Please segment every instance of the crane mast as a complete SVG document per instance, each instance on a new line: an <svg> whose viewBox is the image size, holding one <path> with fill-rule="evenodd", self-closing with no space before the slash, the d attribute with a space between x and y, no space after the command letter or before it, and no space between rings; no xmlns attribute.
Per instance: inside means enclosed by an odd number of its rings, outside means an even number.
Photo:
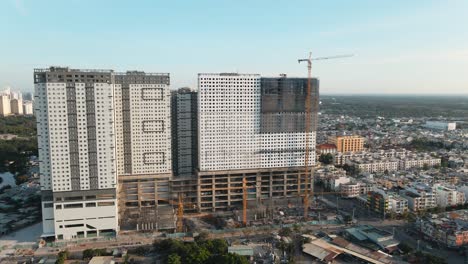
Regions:
<svg viewBox="0 0 468 264"><path fill-rule="evenodd" d="M297 63L307 62L308 75L307 84L307 88L305 108L305 147L304 170L305 182L304 197L303 201L304 205L304 218L307 219L308 218L309 196L310 193L313 197L314 175L312 174L309 176L310 171L309 166L310 146L310 142L309 133L312 132L311 129L312 114L311 107L312 91L311 82L312 60L324 60L340 58L351 57L354 55L341 55L324 57L312 58L312 54L310 51L308 59L299 59ZM314 105L314 109L313 114L316 115L318 114L318 101ZM298 183L298 193L300 197L301 176L299 174ZM318 116L314 116L314 128L317 128L318 120ZM309 194L309 178L311 181L311 185L312 187Z"/></svg>

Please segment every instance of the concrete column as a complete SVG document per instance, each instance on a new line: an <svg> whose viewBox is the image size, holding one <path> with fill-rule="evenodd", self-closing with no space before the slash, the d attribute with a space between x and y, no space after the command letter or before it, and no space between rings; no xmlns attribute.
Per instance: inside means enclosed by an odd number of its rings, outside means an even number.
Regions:
<svg viewBox="0 0 468 264"><path fill-rule="evenodd" d="M200 177L201 176L197 175L197 203L198 211L201 211L201 182Z"/></svg>
<svg viewBox="0 0 468 264"><path fill-rule="evenodd" d="M211 176L212 178L211 177L212 183L212 211L214 212L216 211L215 206L216 197L215 184L215 178L212 174Z"/></svg>
<svg viewBox="0 0 468 264"><path fill-rule="evenodd" d="M228 176L227 181L227 185L228 189L227 192L228 206L232 205L231 204L231 177Z"/></svg>
<svg viewBox="0 0 468 264"><path fill-rule="evenodd" d="M269 196L271 199L273 196L273 176L272 172L270 172L269 177L269 186L270 184L269 193L270 191Z"/></svg>
<svg viewBox="0 0 468 264"><path fill-rule="evenodd" d="M256 180L256 195L257 205L260 201L261 203L261 178L260 174L262 173L257 173Z"/></svg>
<svg viewBox="0 0 468 264"><path fill-rule="evenodd" d="M287 175L286 171L283 175L283 196L286 197L287 193Z"/></svg>

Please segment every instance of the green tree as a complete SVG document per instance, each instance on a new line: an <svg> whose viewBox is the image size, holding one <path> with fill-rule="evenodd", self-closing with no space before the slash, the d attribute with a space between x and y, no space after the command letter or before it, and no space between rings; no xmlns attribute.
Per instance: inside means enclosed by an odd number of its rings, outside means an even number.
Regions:
<svg viewBox="0 0 468 264"><path fill-rule="evenodd" d="M413 248L406 243L401 243L398 245L399 249L400 249L406 254L412 252L413 250Z"/></svg>
<svg viewBox="0 0 468 264"><path fill-rule="evenodd" d="M64 264L67 259L69 255L69 252L65 250L66 251L62 251L58 253L57 259L55 263L58 264Z"/></svg>
<svg viewBox="0 0 468 264"><path fill-rule="evenodd" d="M289 236L293 233L292 232L291 228L287 227L282 228L279 232L279 235L282 236Z"/></svg>
<svg viewBox="0 0 468 264"><path fill-rule="evenodd" d="M217 255L217 254L221 255L226 253L228 250L228 246L227 242L223 239L212 239L214 240L209 240L200 245L203 246L208 249L207 250L213 254Z"/></svg>
<svg viewBox="0 0 468 264"><path fill-rule="evenodd" d="M181 259L182 258L178 255L174 253L173 253L168 256L168 258L167 263L170 264L182 264Z"/></svg>
<svg viewBox="0 0 468 264"><path fill-rule="evenodd" d="M26 175L16 175L15 177L14 175L16 185L19 185L28 181L28 176Z"/></svg>
<svg viewBox="0 0 468 264"><path fill-rule="evenodd" d="M198 242L205 241L209 239L209 233L205 231L201 231L203 232L200 232L198 236L195 237L196 242Z"/></svg>
<svg viewBox="0 0 468 264"><path fill-rule="evenodd" d="M343 168L347 173L348 175L355 176L359 175L360 171L360 170L357 166L353 165L351 165L346 164L342 166L344 167Z"/></svg>
<svg viewBox="0 0 468 264"><path fill-rule="evenodd" d="M329 164L333 163L333 159L334 159L332 154L330 153L326 153L328 154L321 154L319 158L319 161L325 164Z"/></svg>

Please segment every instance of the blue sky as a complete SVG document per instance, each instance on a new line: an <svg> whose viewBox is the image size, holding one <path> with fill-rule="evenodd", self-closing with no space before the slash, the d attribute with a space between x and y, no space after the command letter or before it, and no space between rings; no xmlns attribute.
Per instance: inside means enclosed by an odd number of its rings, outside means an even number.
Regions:
<svg viewBox="0 0 468 264"><path fill-rule="evenodd" d="M285 73L291 76L306 76L306 67L297 63L298 58L306 57L309 51L318 56L354 53L352 58L318 62L313 65L313 75L321 79L321 92L325 94L382 93L468 94L468 0L416 1L398 0L386 1L362 0L297 1L229 0L166 1L72 0L0 0L0 89L7 85L23 91L32 90L32 68L62 65L77 68L103 68L121 71L137 69L149 72L170 72L174 88L185 86L195 87L198 72L226 72L257 73L270 76Z"/></svg>

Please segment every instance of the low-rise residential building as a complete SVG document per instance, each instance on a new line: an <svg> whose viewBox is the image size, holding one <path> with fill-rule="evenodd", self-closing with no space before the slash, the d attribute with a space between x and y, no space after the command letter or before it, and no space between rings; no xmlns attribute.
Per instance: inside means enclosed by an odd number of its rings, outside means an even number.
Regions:
<svg viewBox="0 0 468 264"><path fill-rule="evenodd" d="M350 178L346 176L341 176L337 177L331 177L325 180L325 187L330 190L335 191L339 191L342 184L346 184L351 182L351 178Z"/></svg>
<svg viewBox="0 0 468 264"><path fill-rule="evenodd" d="M337 151L337 149L335 145L333 144L319 144L321 145L317 145L316 150L317 148L317 153L318 155L325 154L335 154Z"/></svg>
<svg viewBox="0 0 468 264"><path fill-rule="evenodd" d="M441 162L441 158L435 158L428 155L422 155L418 156L414 155L415 156L408 156L404 158L399 161L399 170L406 170L412 168L422 168L425 166L429 167L440 166Z"/></svg>
<svg viewBox="0 0 468 264"><path fill-rule="evenodd" d="M432 188L424 184L417 183L404 189L400 191L400 195L408 201L408 207L412 212L417 212L437 207L435 196L433 192L432 193Z"/></svg>
<svg viewBox="0 0 468 264"><path fill-rule="evenodd" d="M355 165L362 170L360 172L369 172L371 173L389 171L405 170L413 168L422 168L425 166L432 167L441 165L441 158L432 156L427 153L416 153L403 149L398 150L394 150L371 152L357 152L337 153L335 156L335 164L340 165L348 164L351 165Z"/></svg>
<svg viewBox="0 0 468 264"><path fill-rule="evenodd" d="M391 211L397 214L402 214L408 212L408 200L404 198L397 194L392 194L392 195L390 198L389 202L391 206Z"/></svg>
<svg viewBox="0 0 468 264"><path fill-rule="evenodd" d="M418 220L417 225L426 238L441 243L446 246L452 248L458 248L468 244L468 210L464 209L466 210L461 210L449 212L445 212L440 214L434 215L430 218L423 218Z"/></svg>
<svg viewBox="0 0 468 264"><path fill-rule="evenodd" d="M383 216L391 213L398 214L402 214L408 211L408 200L397 194L393 192L387 192L384 190L379 189L375 189L372 191L368 192L367 199L367 205L369 209Z"/></svg>
<svg viewBox="0 0 468 264"><path fill-rule="evenodd" d="M431 129L433 129L451 131L456 129L456 123L454 122L448 122L430 121L426 121L424 127Z"/></svg>
<svg viewBox="0 0 468 264"><path fill-rule="evenodd" d="M439 184L435 184L433 188L436 198L436 200L437 206L442 207L450 207L459 205L463 205L465 202L465 193L456 189L456 187L452 186L443 185Z"/></svg>
<svg viewBox="0 0 468 264"><path fill-rule="evenodd" d="M378 173L398 171L398 161L394 159L381 158L379 159L365 158L363 159L359 158L355 158L348 161L347 160L347 164L351 166L354 166L359 169L360 172L365 173Z"/></svg>
<svg viewBox="0 0 468 264"><path fill-rule="evenodd" d="M328 143L336 146L338 152L355 152L362 151L364 148L364 139L363 137L354 135L355 136L332 136L328 138Z"/></svg>
<svg viewBox="0 0 468 264"><path fill-rule="evenodd" d="M341 184L340 187L341 196L347 198L354 198L359 196L361 192L361 188L360 183L351 183L351 182L349 183Z"/></svg>

